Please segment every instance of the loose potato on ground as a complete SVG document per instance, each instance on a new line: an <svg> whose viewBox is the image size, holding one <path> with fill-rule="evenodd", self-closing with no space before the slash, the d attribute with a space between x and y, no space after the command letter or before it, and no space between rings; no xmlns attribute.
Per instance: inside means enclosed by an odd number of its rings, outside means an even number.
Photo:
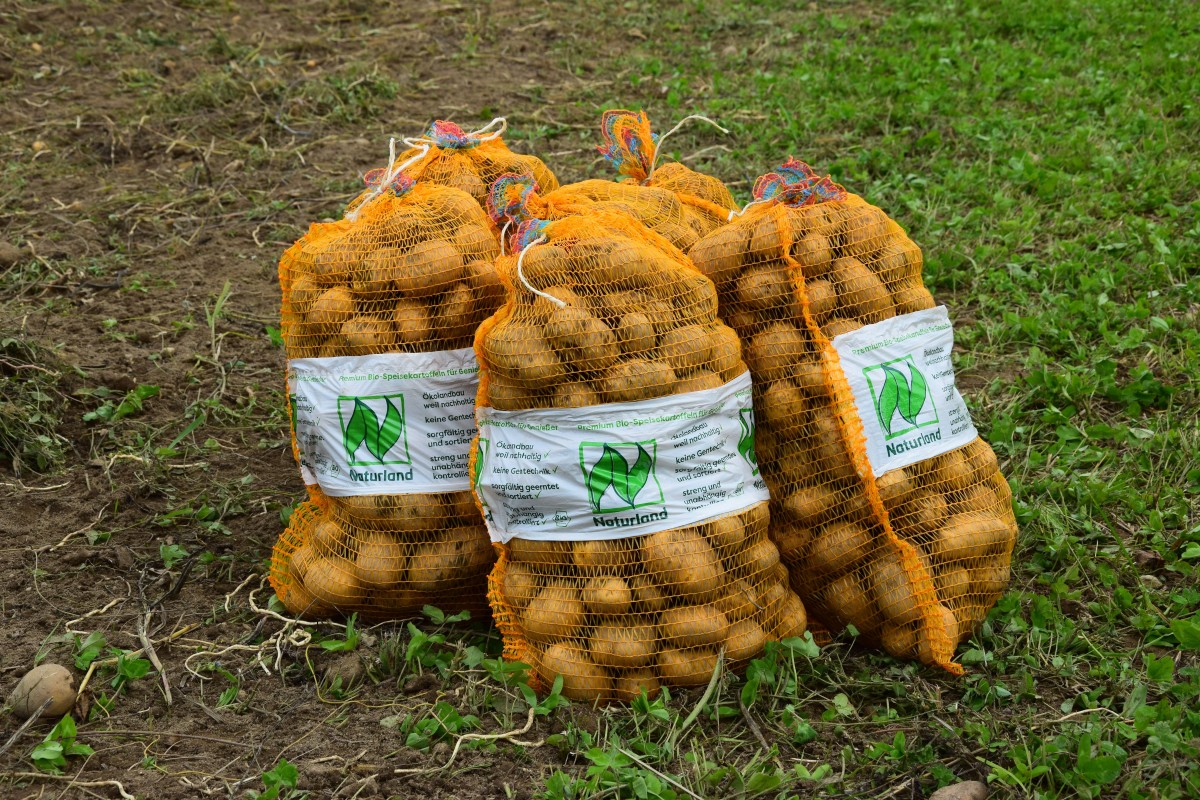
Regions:
<svg viewBox="0 0 1200 800"><path fill-rule="evenodd" d="M45 719L59 718L69 712L74 705L76 695L74 677L68 669L58 664L46 663L34 667L20 679L10 695L8 702L14 715L22 719L28 719L40 710Z"/></svg>
<svg viewBox="0 0 1200 800"><path fill-rule="evenodd" d="M670 686L700 686L708 683L717 664L718 654L715 648L700 648L684 650L669 647L659 650L657 661L661 680Z"/></svg>
<svg viewBox="0 0 1200 800"><path fill-rule="evenodd" d="M535 642L547 642L571 638L579 634L585 619L585 609L577 589L560 581L552 581L531 600L522 617L523 627L527 638Z"/></svg>
<svg viewBox="0 0 1200 800"><path fill-rule="evenodd" d="M656 632L653 625L642 624L624 619L610 621L596 626L589 635L592 659L598 664L612 668L629 668L645 666L653 660L655 653Z"/></svg>
<svg viewBox="0 0 1200 800"><path fill-rule="evenodd" d="M577 644L565 642L551 645L535 657L536 666L540 675L547 684L552 684L558 675L563 677L562 694L572 700L605 702L612 694L613 682L608 672L593 662Z"/></svg>

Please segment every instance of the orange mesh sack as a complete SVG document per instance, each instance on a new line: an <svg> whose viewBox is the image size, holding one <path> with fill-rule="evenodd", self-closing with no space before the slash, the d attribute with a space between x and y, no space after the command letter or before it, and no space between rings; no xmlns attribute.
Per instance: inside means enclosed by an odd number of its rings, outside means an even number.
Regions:
<svg viewBox="0 0 1200 800"><path fill-rule="evenodd" d="M687 117L662 136L652 132L648 117L644 111L609 110L602 115L602 135L605 143L597 149L625 178L625 182L669 191L676 195L682 204L685 218L699 236L705 236L728 222L731 212L737 211L738 207L729 190L719 179L695 171L677 162L657 166L657 159L663 141L690 120L699 119L714 124L707 118L697 115Z"/></svg>
<svg viewBox="0 0 1200 800"><path fill-rule="evenodd" d="M979 438L955 385L951 359L953 336L948 316L921 283L922 252L885 213L792 159L759 180L744 216L699 242L691 251L696 266L718 285L722 315L746 343L745 356L754 380L759 462L771 493L771 532L791 573L792 585L819 621L835 630L852 623L867 641L881 644L889 653L962 672L952 660L956 644L970 636L1007 585L1016 530L1009 489L990 447Z"/></svg>
<svg viewBox="0 0 1200 800"><path fill-rule="evenodd" d="M501 175L506 173L531 174L545 191L551 191L560 185L552 172L538 157L513 153L500 138L508 125L504 118L498 118L479 130L467 132L452 122L437 120L423 136L402 140L410 148L399 155L398 160L405 163L405 174L416 181L433 183L463 190L472 196L481 206L486 203L488 187Z"/></svg>
<svg viewBox="0 0 1200 800"><path fill-rule="evenodd" d="M294 514L273 553L271 582L290 611L315 616L355 612L370 618L411 616L428 603L448 611L486 612L486 576L495 555L470 491L468 463L478 371L472 345L475 327L498 307L503 295L493 264L499 246L477 201L461 190L408 180L398 171L367 175L373 187L341 221L315 225L281 257L279 272L283 292L282 331L288 354L288 379L295 450L312 500Z"/></svg>
<svg viewBox="0 0 1200 800"><path fill-rule="evenodd" d="M481 326L475 341L481 372L477 412L479 436L471 455L476 495L501 555L489 578L489 599L509 657L532 665L534 684L547 687L561 674L565 696L594 702L629 701L644 689L653 696L661 685L692 686L708 682L722 652L735 669L760 653L767 639L799 635L807 628L804 607L790 588L776 547L768 538L767 492L755 465L751 386L735 333L718 321L715 289L676 248L624 215L601 214L523 223L514 239L518 256L501 257L497 267L508 294L504 307Z"/></svg>
<svg viewBox="0 0 1200 800"><path fill-rule="evenodd" d="M619 213L627 215L668 240L675 247L685 252L701 237L691 225L685 207L673 192L655 187L593 179L562 186L543 195L533 175L506 174L499 177L489 189L487 210L496 226L507 227L530 219L555 220L574 215L601 213Z"/></svg>

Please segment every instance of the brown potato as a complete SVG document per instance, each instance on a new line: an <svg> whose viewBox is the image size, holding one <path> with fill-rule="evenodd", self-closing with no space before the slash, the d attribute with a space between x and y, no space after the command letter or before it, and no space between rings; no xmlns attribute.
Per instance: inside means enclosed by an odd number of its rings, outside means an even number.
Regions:
<svg viewBox="0 0 1200 800"><path fill-rule="evenodd" d="M881 615L873 599L870 586L856 573L851 572L831 581L821 594L823 603L841 625L853 624L862 635L872 639L878 634L882 621Z"/></svg>
<svg viewBox="0 0 1200 800"><path fill-rule="evenodd" d="M718 652L713 648L681 649L666 647L658 652L658 663L660 678L664 683L674 686L700 686L708 683L718 664Z"/></svg>
<svg viewBox="0 0 1200 800"><path fill-rule="evenodd" d="M646 573L665 586L671 587L672 593L699 602L711 596L720 587L720 562L712 546L693 529L675 529L650 534L640 539Z"/></svg>
<svg viewBox="0 0 1200 800"><path fill-rule="evenodd" d="M606 372L600 383L605 402L626 402L653 398L670 394L677 377L673 369L663 361L652 361L642 358L630 358L616 364Z"/></svg>
<svg viewBox="0 0 1200 800"><path fill-rule="evenodd" d="M605 702L612 696L613 684L612 679L606 670L596 664L574 643L565 642L551 645L534 658L539 675L547 685L553 684L557 675L563 677L562 694L572 700L600 702Z"/></svg>
<svg viewBox="0 0 1200 800"><path fill-rule="evenodd" d="M504 300L504 289L494 265L491 261L475 260L467 262L464 268L465 278L475 291L479 306L481 310L491 314Z"/></svg>
<svg viewBox="0 0 1200 800"><path fill-rule="evenodd" d="M782 559L790 563L803 558L808 551L814 537L814 529L797 523L786 522L782 521L772 528L772 538L779 550Z"/></svg>
<svg viewBox="0 0 1200 800"><path fill-rule="evenodd" d="M686 605L661 612L659 626L659 638L665 640L668 646L687 648L719 644L726 637L729 627L728 618L716 607L708 605Z"/></svg>
<svg viewBox="0 0 1200 800"><path fill-rule="evenodd" d="M627 566L634 563L639 553L636 539L615 539L611 540L596 540L578 541L573 543L573 561L578 567L598 571L604 574L614 574L622 572Z"/></svg>
<svg viewBox="0 0 1200 800"><path fill-rule="evenodd" d="M990 597L1003 593L1007 588L1010 582L1011 572L1009 561L1007 557L994 558L990 564L971 570L974 591L981 595Z"/></svg>
<svg viewBox="0 0 1200 800"><path fill-rule="evenodd" d="M687 253L697 268L720 287L732 281L743 265L749 240L748 233L744 226L728 225L717 230L700 240Z"/></svg>
<svg viewBox="0 0 1200 800"><path fill-rule="evenodd" d="M793 637L802 636L807 628L807 613L804 605L796 593L789 591L785 595L783 606L778 615L778 620L773 632L774 638L781 640Z"/></svg>
<svg viewBox="0 0 1200 800"><path fill-rule="evenodd" d="M393 306L392 319L393 335L397 344L403 347L426 343L431 339L432 329L431 321L427 306L416 300L396 299Z"/></svg>
<svg viewBox="0 0 1200 800"><path fill-rule="evenodd" d="M902 659L913 658L916 654L918 636L915 623L911 623L902 625L891 622L884 622L880 638L883 649L894 657Z"/></svg>
<svg viewBox="0 0 1200 800"><path fill-rule="evenodd" d="M959 626L953 611L945 605L939 605L934 617L942 626L950 643L952 649L960 640ZM925 631L920 629L917 642L917 659L927 665L935 664L932 637Z"/></svg>
<svg viewBox="0 0 1200 800"><path fill-rule="evenodd" d="M532 599L522 615L522 625L526 638L535 642L544 642L568 639L579 634L585 621L585 610L577 589L561 581L552 581Z"/></svg>
<svg viewBox="0 0 1200 800"><path fill-rule="evenodd" d="M813 280L826 275L832 267L833 259L833 253L829 238L816 232L805 236L794 243L792 247L792 256L800 264L805 281Z"/></svg>
<svg viewBox="0 0 1200 800"><path fill-rule="evenodd" d="M725 656L732 661L745 661L758 656L762 653L767 637L761 626L751 619L745 619L730 625L725 643Z"/></svg>
<svg viewBox="0 0 1200 800"><path fill-rule="evenodd" d="M464 264L462 256L451 243L441 240L431 240L415 244L406 254L401 268L394 279L395 286L402 294L412 297L429 297L462 278Z"/></svg>
<svg viewBox="0 0 1200 800"><path fill-rule="evenodd" d="M841 308L848 314L864 322L870 323L877 322L892 315L893 311L893 303L891 294L876 275L859 260L851 257L843 257L834 262L833 271Z"/></svg>
<svg viewBox="0 0 1200 800"><path fill-rule="evenodd" d="M891 229L894 225L883 211L875 207L867 205L859 208L847 219L843 233L842 251L851 256L861 257L865 260L875 254L887 241Z"/></svg>
<svg viewBox="0 0 1200 800"><path fill-rule="evenodd" d="M517 538L513 538L508 543L512 562L523 562L537 569L558 566L565 566L573 563L573 550L571 542L549 541Z"/></svg>
<svg viewBox="0 0 1200 800"><path fill-rule="evenodd" d="M762 419L765 424L771 426L777 434L781 435L794 430L806 424L808 420L808 405L802 392L789 381L778 381L768 385L761 394L758 406L762 411Z"/></svg>
<svg viewBox="0 0 1200 800"><path fill-rule="evenodd" d="M654 659L656 632L653 625L631 624L625 620L614 620L596 626L590 636L591 651L592 659L598 664L612 668L630 668L646 666Z"/></svg>
<svg viewBox="0 0 1200 800"><path fill-rule="evenodd" d="M658 580L647 575L635 575L628 581L633 593L635 608L641 613L651 613L661 611L667 607L668 599L659 584Z"/></svg>
<svg viewBox="0 0 1200 800"><path fill-rule="evenodd" d="M647 355L658 345L658 336L650 319L644 313L632 312L620 317L614 331L622 352L631 355Z"/></svg>
<svg viewBox="0 0 1200 800"><path fill-rule="evenodd" d="M744 574L753 581L770 573L780 562L780 554L776 545L768 539L763 539L735 554L734 559L737 565L744 568Z"/></svg>
<svg viewBox="0 0 1200 800"><path fill-rule="evenodd" d="M612 695L614 700L629 703L638 698L644 690L648 698L654 698L660 691L659 681L656 672L653 668L618 670L612 677L613 684Z"/></svg>
<svg viewBox="0 0 1200 800"><path fill-rule="evenodd" d="M333 559L314 557L305 570L304 585L308 592L319 602L329 607L344 611L361 604L365 597L365 591L353 573L353 565L341 559Z"/></svg>
<svg viewBox="0 0 1200 800"><path fill-rule="evenodd" d="M936 559L945 564L966 563L973 566L978 559L1006 550L1010 539L1010 528L1004 521L994 515L972 514L961 514L949 518L931 546L931 551Z"/></svg>
<svg viewBox="0 0 1200 800"><path fill-rule="evenodd" d="M772 309L788 307L793 301L792 286L785 268L778 262L769 262L749 266L738 279L735 300L746 308L756 311L766 311Z"/></svg>
<svg viewBox="0 0 1200 800"><path fill-rule="evenodd" d="M455 284L443 294L438 303L438 311L436 325L437 332L442 340L447 342L447 346L457 350L462 343L453 341L473 335L478 321L475 315L475 300L474 291L467 282L460 282Z"/></svg>
<svg viewBox="0 0 1200 800"><path fill-rule="evenodd" d="M520 272L531 285L538 286L549 286L561 283L569 279L570 271L569 262L565 250L552 244L543 244L527 248L520 256ZM516 275L516 266L514 262L512 279L514 284L518 283Z"/></svg>
<svg viewBox="0 0 1200 800"><path fill-rule="evenodd" d="M355 574L360 584L366 587L373 587L385 588L399 583L404 577L407 564L403 546L392 536L382 533L365 531L358 534L358 553L355 563Z"/></svg>
<svg viewBox="0 0 1200 800"><path fill-rule="evenodd" d="M956 565L942 567L934 577L935 586L937 590L939 599L954 608L961 599L971 594L974 590L971 584L971 572L964 567Z"/></svg>
<svg viewBox="0 0 1200 800"><path fill-rule="evenodd" d="M600 576L587 579L582 590L582 600L589 613L606 617L615 617L628 613L633 603L633 593L628 583L623 578L612 576L606 577Z"/></svg>
<svg viewBox="0 0 1200 800"><path fill-rule="evenodd" d="M746 347L746 361L752 371L755 380L765 382L785 379L790 376L792 365L805 356L807 347L807 336L792 324L787 322L775 322L752 338Z"/></svg>
<svg viewBox="0 0 1200 800"><path fill-rule="evenodd" d="M810 553L810 560L814 569L828 575L835 575L863 561L871 548L871 539L867 530L860 525L844 521L833 523L825 527L813 543Z"/></svg>
<svg viewBox="0 0 1200 800"><path fill-rule="evenodd" d="M659 340L659 355L679 374L702 367L711 361L711 339L707 331L699 325L687 325L665 332Z"/></svg>
<svg viewBox="0 0 1200 800"><path fill-rule="evenodd" d="M774 209L768 209L749 225L750 235L748 261L768 261L782 258L785 243L790 237L790 228L783 214L776 213Z"/></svg>
<svg viewBox="0 0 1200 800"><path fill-rule="evenodd" d="M679 379L676 384L674 394L682 394L721 388L725 383L719 375L709 370L700 369L692 372L685 377Z"/></svg>
<svg viewBox="0 0 1200 800"><path fill-rule="evenodd" d="M832 281L821 279L807 281L805 286L810 312L816 325L823 325L838 306L838 296L835 286Z"/></svg>
<svg viewBox="0 0 1200 800"><path fill-rule="evenodd" d="M892 301L896 315L911 313L916 311L934 308L936 303L930 292L918 281L903 281L895 285L893 293Z"/></svg>
<svg viewBox="0 0 1200 800"><path fill-rule="evenodd" d="M560 381L566 374L566 369L534 326L510 321L506 324L497 325L482 340L481 347L486 364L498 373L530 388L537 388Z"/></svg>
<svg viewBox="0 0 1200 800"><path fill-rule="evenodd" d="M898 555L894 556L886 552L873 562L872 575L875 596L881 612L887 621L895 625L904 625L917 619L920 612L912 579L899 563Z"/></svg>
<svg viewBox="0 0 1200 800"><path fill-rule="evenodd" d="M708 522L701 526L701 536L724 555L731 552L733 548L738 548L746 542L749 535L742 517L738 515L728 515Z"/></svg>
<svg viewBox="0 0 1200 800"><path fill-rule="evenodd" d="M498 242L495 236L486 228L480 225L464 225L454 234L453 243L455 247L461 254L465 262L480 261L494 261L499 253Z"/></svg>
<svg viewBox="0 0 1200 800"><path fill-rule="evenodd" d="M885 506L889 511L893 511L909 501L914 488L906 471L902 467L890 471L876 479L876 484L882 500Z"/></svg>
<svg viewBox="0 0 1200 800"><path fill-rule="evenodd" d="M948 505L944 496L940 494L926 492L915 496L902 512L896 514L893 521L897 533L907 538L923 539L931 535L945 524L948 513Z"/></svg>
<svg viewBox="0 0 1200 800"><path fill-rule="evenodd" d="M518 562L511 562L506 566L503 584L503 591L505 599L518 611L524 610L539 590L539 579L536 573L525 564Z"/></svg>
<svg viewBox="0 0 1200 800"><path fill-rule="evenodd" d="M936 465L933 471L931 481L939 492L946 493L967 488L977 481L973 466L961 449L943 454L936 459Z"/></svg>
<svg viewBox="0 0 1200 800"><path fill-rule="evenodd" d="M746 372L746 367L742 361L742 352L741 343L737 333L731 328L720 324L709 327L712 362L710 366L713 371L719 373L723 381L727 382Z"/></svg>
<svg viewBox="0 0 1200 800"><path fill-rule="evenodd" d="M759 610L757 604L757 595L749 581L743 580L737 580L726 584L721 590L714 601L714 607L724 613L730 622L735 622L752 617Z"/></svg>
<svg viewBox="0 0 1200 800"><path fill-rule="evenodd" d="M290 307L292 315L302 317L307 314L323 290L309 275L298 275L292 280L285 308Z"/></svg>
<svg viewBox="0 0 1200 800"><path fill-rule="evenodd" d="M816 358L806 358L793 365L791 376L793 383L804 392L807 397L828 399L828 392L824 378L824 369Z"/></svg>
<svg viewBox="0 0 1200 800"><path fill-rule="evenodd" d="M357 312L357 308L350 290L343 286L337 286L322 292L314 302L312 307L306 316L306 321L315 326L323 335L329 335L339 331L342 324L354 317Z"/></svg>
<svg viewBox="0 0 1200 800"><path fill-rule="evenodd" d="M344 555L348 553L345 530L337 523L331 519L325 518L317 521L310 532L307 543L312 549L315 554L325 556Z"/></svg>
<svg viewBox="0 0 1200 800"><path fill-rule="evenodd" d="M574 408L591 406L601 404L601 398L589 382L575 381L567 381L556 386L551 400L551 406L558 408Z"/></svg>
<svg viewBox="0 0 1200 800"><path fill-rule="evenodd" d="M374 317L356 316L343 323L340 331L348 355L366 355L387 352L394 347L394 332L391 324Z"/></svg>

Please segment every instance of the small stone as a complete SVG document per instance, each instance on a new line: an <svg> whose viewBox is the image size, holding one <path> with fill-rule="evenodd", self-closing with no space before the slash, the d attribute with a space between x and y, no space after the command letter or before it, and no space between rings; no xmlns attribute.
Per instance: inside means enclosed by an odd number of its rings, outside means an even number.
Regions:
<svg viewBox="0 0 1200 800"><path fill-rule="evenodd" d="M1163 583L1157 576L1150 574L1144 574L1140 576L1140 582L1149 589L1157 589L1162 588Z"/></svg>
<svg viewBox="0 0 1200 800"><path fill-rule="evenodd" d="M311 69L316 67L319 63L314 59L310 59L306 61L306 67Z"/></svg>
<svg viewBox="0 0 1200 800"><path fill-rule="evenodd" d="M20 248L8 242L0 241L0 268L9 268L25 258L25 252Z"/></svg>
<svg viewBox="0 0 1200 800"><path fill-rule="evenodd" d="M23 719L29 719L47 700L50 704L42 711L42 715L48 717L61 717L70 711L75 701L75 683L72 673L60 664L47 663L35 667L23 676L14 689L9 699L9 703L15 715Z"/></svg>
<svg viewBox="0 0 1200 800"><path fill-rule="evenodd" d="M31 49L36 53L42 53L43 49L42 45L36 42L31 44Z"/></svg>
<svg viewBox="0 0 1200 800"><path fill-rule="evenodd" d="M31 148L35 153L39 153L47 149L47 145L44 141L40 140L36 140L32 143Z"/></svg>
<svg viewBox="0 0 1200 800"><path fill-rule="evenodd" d="M967 781L938 789L930 796L929 800L986 800L989 794L987 784L977 781Z"/></svg>

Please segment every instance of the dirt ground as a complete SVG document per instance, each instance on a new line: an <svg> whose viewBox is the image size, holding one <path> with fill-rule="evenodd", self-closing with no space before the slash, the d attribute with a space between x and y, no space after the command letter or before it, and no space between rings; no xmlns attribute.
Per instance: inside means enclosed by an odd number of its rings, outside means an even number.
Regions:
<svg viewBox="0 0 1200 800"><path fill-rule="evenodd" d="M435 766L450 756L444 743L427 755L404 749L379 720L472 689L381 667L380 650L402 625L374 628L350 658L367 664L373 677L345 703L321 695L324 652L287 641L256 663L258 649L284 625L249 609L250 590L262 607L271 593L259 583L284 510L302 496L281 402L283 355L266 330L278 322L277 258L311 221L337 214L365 171L384 162L387 134L419 134L435 117L482 124L498 113L509 116L514 149L542 154L568 180L592 168L591 142L600 109L579 100L596 78L567 70L549 45L583 33L559 22L565 9L543 4L157 3L0 4L0 140L7 178L0 190L0 239L21 249L3 255L0 322L6 376L44 378L42 399L61 439L62 467L41 476L26 463L0 471L0 615L0 691L6 692L37 658L71 664L72 638L100 630L111 647L137 652L149 638L164 670L115 691L111 662L94 670L75 719L95 755L73 761L63 779L11 777L32 770L25 758L49 725L27 730L0 755L3 797L119 796L116 784L139 797L243 796L282 757L296 765L311 796L524 797L561 758L553 748L464 752L451 772L395 777L393 768ZM124 419L83 417L107 405L110 412L142 385L159 389ZM17 719L0 716L0 746L17 730ZM218 696L236 680L235 702L219 707ZM344 661L336 669L348 682L361 667ZM549 731L542 720L523 738L534 741ZM483 730L498 730L507 717L484 720Z"/></svg>

